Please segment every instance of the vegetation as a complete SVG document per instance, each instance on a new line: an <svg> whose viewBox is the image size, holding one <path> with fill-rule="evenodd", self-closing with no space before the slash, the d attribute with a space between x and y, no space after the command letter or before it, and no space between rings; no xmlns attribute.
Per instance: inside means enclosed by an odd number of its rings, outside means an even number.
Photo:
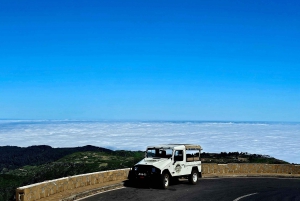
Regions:
<svg viewBox="0 0 300 201"><path fill-rule="evenodd" d="M284 161L271 157L267 155L254 154L250 154L246 152L231 152L211 153L207 153L203 152L201 155L201 161L207 163L256 163L275 164L288 164L288 162Z"/></svg>
<svg viewBox="0 0 300 201"><path fill-rule="evenodd" d="M89 146L73 148L54 148L42 145L44 146L37 146L25 148L15 147L0 147L0 158L2 170L0 176L0 201L14 200L15 190L18 187L47 180L87 173L108 170L132 167L136 163L144 157L144 152L138 151L133 152L131 151L114 151L97 147Z"/></svg>
<svg viewBox="0 0 300 201"><path fill-rule="evenodd" d="M65 156L77 152L92 151L113 152L108 149L91 146L78 147L72 148L52 148L51 146L43 145L39 146L32 146L25 148L13 146L8 146L0 147L0 173L5 173L5 171L22 167L26 165L39 165L55 161Z"/></svg>
<svg viewBox="0 0 300 201"><path fill-rule="evenodd" d="M92 146L88 146L72 148L53 148L49 146L44 145L40 146L33 146L25 148L10 146L0 147L0 201L14 200L15 190L18 187L47 180L93 172L131 167L144 157L144 152L140 151L126 151L124 150L114 151L107 149ZM286 162L267 156L253 154L234 152L222 152L219 154L205 152L201 154L201 159L203 162L218 163L242 162L253 163L286 163Z"/></svg>

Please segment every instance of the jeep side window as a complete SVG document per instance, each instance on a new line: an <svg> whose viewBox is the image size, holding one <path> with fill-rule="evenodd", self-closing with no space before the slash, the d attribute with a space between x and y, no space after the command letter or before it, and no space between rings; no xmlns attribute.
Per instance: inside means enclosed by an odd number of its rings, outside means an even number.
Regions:
<svg viewBox="0 0 300 201"><path fill-rule="evenodd" d="M200 160L199 154L199 150L186 150L186 160L187 162L198 161Z"/></svg>
<svg viewBox="0 0 300 201"><path fill-rule="evenodd" d="M183 150L175 150L174 156L174 160L177 161L183 161Z"/></svg>

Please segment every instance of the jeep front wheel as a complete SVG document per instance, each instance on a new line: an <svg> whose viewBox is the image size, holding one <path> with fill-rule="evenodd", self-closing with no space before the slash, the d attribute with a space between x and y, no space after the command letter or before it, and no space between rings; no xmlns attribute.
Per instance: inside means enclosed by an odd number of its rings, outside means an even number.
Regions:
<svg viewBox="0 0 300 201"><path fill-rule="evenodd" d="M192 170L192 172L189 176L189 182L194 185L197 183L198 179L198 171L196 170Z"/></svg>
<svg viewBox="0 0 300 201"><path fill-rule="evenodd" d="M163 174L162 172L161 179L161 185L163 189L169 188L168 187L170 182L170 178L168 173L164 172Z"/></svg>

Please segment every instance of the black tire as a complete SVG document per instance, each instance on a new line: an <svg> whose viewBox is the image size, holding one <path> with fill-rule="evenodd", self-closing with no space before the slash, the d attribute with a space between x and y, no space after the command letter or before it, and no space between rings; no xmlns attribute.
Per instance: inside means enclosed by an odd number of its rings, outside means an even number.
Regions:
<svg viewBox="0 0 300 201"><path fill-rule="evenodd" d="M128 176L128 180L134 180L135 179L135 175L132 170L130 170Z"/></svg>
<svg viewBox="0 0 300 201"><path fill-rule="evenodd" d="M162 173L161 177L161 181L160 184L161 182L161 186L163 189L167 189L170 183L170 177L168 173L164 172L165 173Z"/></svg>
<svg viewBox="0 0 300 201"><path fill-rule="evenodd" d="M130 170L128 176L127 184L130 186L135 187L136 187L139 182L137 178L136 177L134 172Z"/></svg>
<svg viewBox="0 0 300 201"><path fill-rule="evenodd" d="M198 180L198 175L199 177L198 172L197 170L192 170L191 174L189 175L189 179L188 177L190 183L194 185L196 184Z"/></svg>

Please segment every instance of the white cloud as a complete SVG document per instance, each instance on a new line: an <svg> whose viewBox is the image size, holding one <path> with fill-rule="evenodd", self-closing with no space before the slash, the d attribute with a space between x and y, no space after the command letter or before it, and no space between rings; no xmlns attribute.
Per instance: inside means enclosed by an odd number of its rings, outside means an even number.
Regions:
<svg viewBox="0 0 300 201"><path fill-rule="evenodd" d="M87 122L81 121L77 122L67 121L13 121L0 120L0 146L11 145L24 147L34 145L49 145L55 147L72 147L88 145L93 145L112 149L139 150L145 150L147 145L151 145L169 143L191 143L200 144L205 152L230 152L234 151L245 152L269 155L289 162L300 163L300 151L299 147L300 137L300 124L276 124L272 123L268 124L246 123L215 123L201 122L197 123L159 122Z"/></svg>

